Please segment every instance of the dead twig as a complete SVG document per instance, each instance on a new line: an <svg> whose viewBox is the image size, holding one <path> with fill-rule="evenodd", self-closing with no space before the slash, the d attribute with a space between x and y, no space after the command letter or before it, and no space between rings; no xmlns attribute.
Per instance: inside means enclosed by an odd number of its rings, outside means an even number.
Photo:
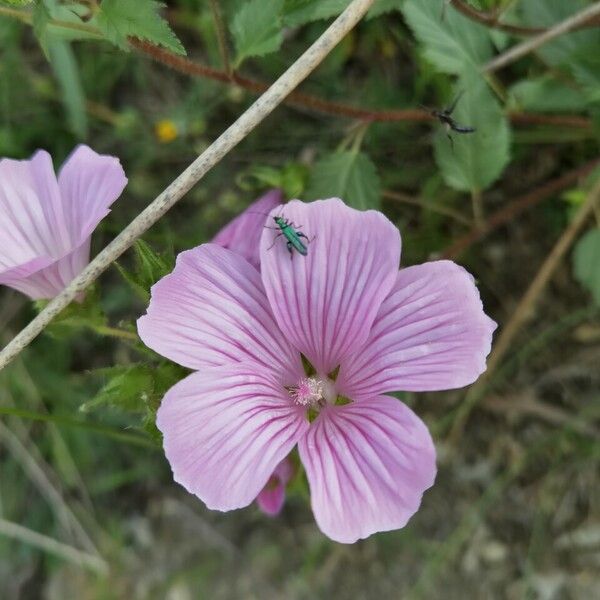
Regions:
<svg viewBox="0 0 600 600"><path fill-rule="evenodd" d="M600 158L597 158L557 178L550 181L528 193L518 197L486 219L482 227L475 227L455 241L442 254L442 258L456 258L466 251L470 246L501 226L511 221L528 209L551 197L590 173L593 169L600 165Z"/></svg>
<svg viewBox="0 0 600 600"><path fill-rule="evenodd" d="M600 16L600 2L597 2L592 5L566 19L532 38L514 46L507 51L491 60L484 66L483 72L490 73L508 65L554 39L572 30L593 18Z"/></svg>
<svg viewBox="0 0 600 600"><path fill-rule="evenodd" d="M503 328L494 345L487 362L487 370L469 390L458 410L450 435L451 443L460 439L470 413L482 397L495 371L512 345L515 338L523 325L532 315L536 304L562 259L571 246L580 230L592 214L596 205L600 199L600 179L589 193L586 200L581 206L573 219L558 240L519 302L507 324Z"/></svg>

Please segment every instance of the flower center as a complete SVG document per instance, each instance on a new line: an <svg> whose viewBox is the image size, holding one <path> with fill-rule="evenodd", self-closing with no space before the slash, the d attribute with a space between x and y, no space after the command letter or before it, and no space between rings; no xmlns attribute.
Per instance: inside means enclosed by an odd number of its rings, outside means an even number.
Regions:
<svg viewBox="0 0 600 600"><path fill-rule="evenodd" d="M302 406L311 407L324 404L324 382L320 379L316 377L305 377L300 380L296 386L290 386L288 389L291 397L295 403Z"/></svg>

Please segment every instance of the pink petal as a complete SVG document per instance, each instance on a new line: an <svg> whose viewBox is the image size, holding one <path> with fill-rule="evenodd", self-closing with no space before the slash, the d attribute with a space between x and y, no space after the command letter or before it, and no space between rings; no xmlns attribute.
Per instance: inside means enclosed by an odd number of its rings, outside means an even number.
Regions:
<svg viewBox="0 0 600 600"><path fill-rule="evenodd" d="M272 210L283 202L283 192L278 189L272 189L253 203L237 217L220 230L214 238L213 242L240 254L256 267L260 266L259 244L268 215Z"/></svg>
<svg viewBox="0 0 600 600"><path fill-rule="evenodd" d="M195 369L228 364L238 361L253 360L272 370L289 375L289 381L295 381L302 373L299 355L286 340L276 325L264 291L259 272L238 254L214 244L206 244L179 254L175 270L152 287L152 296L146 315L138 319L138 332L144 343L160 354L184 366Z"/></svg>
<svg viewBox="0 0 600 600"><path fill-rule="evenodd" d="M66 221L77 246L90 236L100 221L110 212L109 208L112 204L121 194L127 183L127 179L118 159L111 156L98 154L86 145L80 145L72 152L63 165L59 173L58 182L64 207Z"/></svg>
<svg viewBox="0 0 600 600"><path fill-rule="evenodd" d="M348 207L339 198L306 203L293 201L284 206L280 214L294 223L310 238L307 256L288 253L284 238L274 239L277 231L265 230L261 242L261 265L263 282L277 322L293 345L307 357L320 374L325 374L336 368L347 354L355 350L364 343L380 306L395 282L400 258L400 236L398 231L381 213L374 211L361 212Z"/></svg>
<svg viewBox="0 0 600 600"><path fill-rule="evenodd" d="M58 187L50 156L46 151L38 151L28 160L1 159L0 165L0 273L5 273L18 267L30 271L34 260L44 259L41 263L46 263L65 254L70 248L70 239L65 227ZM15 276L18 272L14 270L11 275Z"/></svg>
<svg viewBox="0 0 600 600"><path fill-rule="evenodd" d="M223 511L244 507L253 501L266 484L277 465L285 458L309 426L301 410L290 401L289 396L278 380L261 366L255 363L236 363L228 367L218 367L192 374L177 384L167 392L158 411L157 425L164 435L164 450L173 471L175 480L201 499L209 508Z"/></svg>
<svg viewBox="0 0 600 600"><path fill-rule="evenodd" d="M287 458L280 462L277 466L266 484L257 497L256 501L261 511L270 516L275 516L280 513L284 505L286 485L291 478L293 473L291 461Z"/></svg>
<svg viewBox="0 0 600 600"><path fill-rule="evenodd" d="M423 492L433 484L436 472L434 446L426 426L407 406L390 397L382 396L346 405L326 407L312 424L307 434L299 443L300 457L305 467L311 490L311 504L318 525L324 534L338 542L351 543L377 532L402 528L419 507Z"/></svg>
<svg viewBox="0 0 600 600"><path fill-rule="evenodd" d="M4 280L4 276L0 276L0 283L5 283L11 287L27 295L34 300L52 298L62 291L85 267L89 263L90 242L92 237L88 237L83 244L61 258L45 266L41 264L41 268L36 270L29 275L23 275Z"/></svg>
<svg viewBox="0 0 600 600"><path fill-rule="evenodd" d="M66 162L57 181L50 156L46 151L37 151L30 160L17 161L4 158L0 163L0 283L13 287L35 299L54 297L87 265L89 257L90 236L96 225L107 212L107 206L118 197L127 181L117 159L98 155L86 146L80 146Z"/></svg>
<svg viewBox="0 0 600 600"><path fill-rule="evenodd" d="M462 387L473 382L486 368L485 360L490 350L493 331L497 326L484 312L478 291L470 274L461 267L450 261L438 261L403 269L399 272L396 285L381 307L368 339L363 348L351 357L341 367L337 383L340 393L356 399L396 390L415 391L442 390Z"/></svg>

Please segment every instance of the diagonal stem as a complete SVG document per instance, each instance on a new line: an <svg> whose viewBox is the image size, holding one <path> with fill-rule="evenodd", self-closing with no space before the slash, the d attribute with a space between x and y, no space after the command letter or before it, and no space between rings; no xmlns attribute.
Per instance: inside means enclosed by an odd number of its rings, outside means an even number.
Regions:
<svg viewBox="0 0 600 600"><path fill-rule="evenodd" d="M371 6L375 0L353 0L346 9L284 74L226 130L104 249L90 263L78 276L35 317L0 353L0 370L4 367L22 351L73 299L90 285L123 253L154 224L230 151L266 118L324 59L338 43L360 20Z"/></svg>
<svg viewBox="0 0 600 600"><path fill-rule="evenodd" d="M522 297L508 322L503 328L495 343L487 362L487 369L475 385L470 388L458 411L450 436L451 441L456 442L461 436L469 416L474 407L482 398L495 371L511 347L515 338L525 323L532 315L535 306L561 261L575 240L577 235L593 212L600 200L600 178L589 193L586 200L579 209L574 218L565 230L542 265L525 293Z"/></svg>
<svg viewBox="0 0 600 600"><path fill-rule="evenodd" d="M506 52L489 61L483 68L483 72L490 73L503 67L536 50L543 45L562 35L571 31L583 23L600 15L600 2L597 2L592 5L555 25L542 33L511 48Z"/></svg>

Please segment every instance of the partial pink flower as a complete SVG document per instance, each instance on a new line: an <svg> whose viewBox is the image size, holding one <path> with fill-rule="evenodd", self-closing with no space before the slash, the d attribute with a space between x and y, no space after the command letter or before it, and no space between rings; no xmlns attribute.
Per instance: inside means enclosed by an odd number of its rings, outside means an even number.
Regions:
<svg viewBox="0 0 600 600"><path fill-rule="evenodd" d="M294 201L273 210L301 227L310 239L307 257L289 254L282 239L274 240L276 232L264 229L260 244L260 272L240 255L211 243L180 254L173 272L154 285L147 314L138 320L138 332L146 344L164 356L198 371L176 384L165 394L156 419L163 436L165 452L177 481L215 510L229 510L249 505L263 491L277 467L296 445L308 478L313 512L321 531L334 540L348 544L377 532L402 528L419 507L423 493L435 482L435 448L426 425L405 404L386 394L394 391L451 389L470 384L484 371L495 323L485 315L474 280L463 268L445 260L399 270L400 233L380 212L351 210L339 198L305 203Z"/></svg>
<svg viewBox="0 0 600 600"><path fill-rule="evenodd" d="M260 247L259 243L262 235L267 217L272 210L283 202L283 192L279 189L272 189L254 202L238 216L221 229L213 239L214 243L229 249L241 255L258 268L260 261L259 251Z"/></svg>
<svg viewBox="0 0 600 600"><path fill-rule="evenodd" d="M54 171L50 154L40 149L28 160L0 159L0 278L0 283L11 287L35 299L53 298L88 264L91 234L102 219L108 214L110 205L119 197L127 182L124 172L117 158L98 154L84 144L75 149L62 166L57 178Z"/></svg>
<svg viewBox="0 0 600 600"><path fill-rule="evenodd" d="M290 460L286 458L281 462L277 466L267 483L257 497L256 501L261 511L270 516L275 516L279 514L283 507L285 499L285 489L293 474L293 467Z"/></svg>

